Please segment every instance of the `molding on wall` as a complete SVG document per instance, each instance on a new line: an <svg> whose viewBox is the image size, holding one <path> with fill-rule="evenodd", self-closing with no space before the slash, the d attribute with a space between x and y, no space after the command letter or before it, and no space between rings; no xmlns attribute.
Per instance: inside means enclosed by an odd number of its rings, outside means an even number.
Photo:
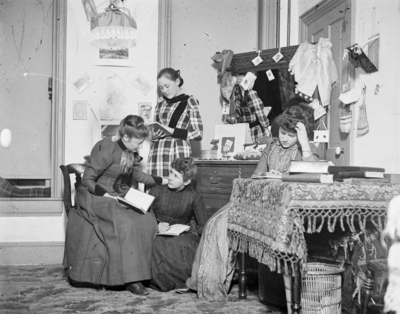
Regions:
<svg viewBox="0 0 400 314"><path fill-rule="evenodd" d="M67 0L53 1L53 77L52 87L53 91L52 104L53 108L52 113L52 134L53 134L51 146L52 154L52 173L51 188L52 192L51 196L54 198L62 198L62 175L59 166L64 163L65 157L65 117L66 95L66 86L65 82L66 78L66 53L67 31Z"/></svg>
<svg viewBox="0 0 400 314"><path fill-rule="evenodd" d="M59 242L0 242L0 266L21 265L61 265L62 263L64 251L64 246L65 242L57 241Z"/></svg>
<svg viewBox="0 0 400 314"><path fill-rule="evenodd" d="M277 47L277 5L276 1L263 0L259 0L258 3L258 49L266 49L273 48Z"/></svg>
<svg viewBox="0 0 400 314"><path fill-rule="evenodd" d="M61 198L4 198L0 200L0 217L5 216L11 217L22 216L60 216L63 212L64 208L63 199Z"/></svg>
<svg viewBox="0 0 400 314"><path fill-rule="evenodd" d="M172 11L172 7L171 0L159 0L159 19L158 34L159 32L158 41L158 68L157 72L164 68L171 66L171 27Z"/></svg>

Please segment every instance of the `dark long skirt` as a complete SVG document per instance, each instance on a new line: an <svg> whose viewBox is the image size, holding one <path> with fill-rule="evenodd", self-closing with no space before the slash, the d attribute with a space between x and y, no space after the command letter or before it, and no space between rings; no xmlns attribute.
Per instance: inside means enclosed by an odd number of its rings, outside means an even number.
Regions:
<svg viewBox="0 0 400 314"><path fill-rule="evenodd" d="M151 276L151 261L152 245L157 226L155 218L151 213L143 214L121 206L114 199L96 196L88 192L86 188L82 187L77 192L78 209L71 209L68 217L64 261L64 266L69 268L69 277L75 281L112 286L137 281L149 280Z"/></svg>
<svg viewBox="0 0 400 314"><path fill-rule="evenodd" d="M165 291L172 290L176 288L182 288L186 287L185 282L191 275L192 266L200 238L190 233L184 233L179 236L156 236L153 245L152 268L152 272L151 287L158 290Z"/></svg>

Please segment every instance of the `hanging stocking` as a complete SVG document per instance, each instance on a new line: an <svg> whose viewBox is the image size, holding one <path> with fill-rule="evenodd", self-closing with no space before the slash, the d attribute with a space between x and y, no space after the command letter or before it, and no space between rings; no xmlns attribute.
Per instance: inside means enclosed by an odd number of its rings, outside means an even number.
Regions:
<svg viewBox="0 0 400 314"><path fill-rule="evenodd" d="M363 99L362 100L363 102L359 109L359 116L357 124L357 135L364 135L368 133L369 131L369 124L367 118L366 106L365 102L366 94L366 87L364 87L362 94Z"/></svg>

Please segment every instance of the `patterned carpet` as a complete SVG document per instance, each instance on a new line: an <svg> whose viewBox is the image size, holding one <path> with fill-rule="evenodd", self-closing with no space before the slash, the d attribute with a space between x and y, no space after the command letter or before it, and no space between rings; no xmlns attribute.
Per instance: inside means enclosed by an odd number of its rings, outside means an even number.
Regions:
<svg viewBox="0 0 400 314"><path fill-rule="evenodd" d="M126 314L133 313L148 314L152 313L169 314L178 313L182 314L191 313L226 313L233 314L252 313L263 314L267 313L276 314L285 313L267 306L259 302L256 289L249 289L247 300L238 300L238 285L233 285L228 302L224 303L214 303L198 299L196 294L186 294L180 295L173 292L162 293L149 288L150 294L145 297L136 296L126 291L97 290L88 288L75 288L69 285L65 274L60 266L10 266L0 268L0 314L40 314L44 313L52 314L61 313Z"/></svg>

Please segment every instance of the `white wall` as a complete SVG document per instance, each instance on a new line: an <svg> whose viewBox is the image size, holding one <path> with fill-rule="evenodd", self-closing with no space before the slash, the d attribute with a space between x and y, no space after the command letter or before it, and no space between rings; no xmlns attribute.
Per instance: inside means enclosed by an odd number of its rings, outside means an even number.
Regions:
<svg viewBox="0 0 400 314"><path fill-rule="evenodd" d="M252 0L204 0L200 1L190 0L172 0L172 10L171 67L179 69L185 82L183 86L186 94L192 95L200 101L200 111L204 126L204 134L200 148L197 143L192 143L194 156L198 158L196 148L208 150L213 146L209 143L214 137L215 125L222 124L220 86L217 76L217 70L211 57L218 51L229 49L236 53L257 50L258 1Z"/></svg>

